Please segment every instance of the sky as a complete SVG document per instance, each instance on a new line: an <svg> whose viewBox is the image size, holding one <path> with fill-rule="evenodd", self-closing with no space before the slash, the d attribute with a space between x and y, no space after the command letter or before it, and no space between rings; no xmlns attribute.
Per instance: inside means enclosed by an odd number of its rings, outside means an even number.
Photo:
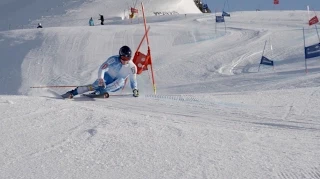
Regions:
<svg viewBox="0 0 320 180"><path fill-rule="evenodd" d="M234 12L226 19L226 23L215 23L214 14L201 14L191 0L186 0L182 3L178 0L152 0L144 1L148 23L150 27L149 38L157 93L153 91L150 71L145 71L137 77L140 94L138 98L132 97L132 90L127 86L123 91L112 93L109 99L93 99L79 95L71 99L61 99L60 95L73 88L29 88L35 86L59 85L73 86L90 84L96 80L99 66L110 56L117 54L121 46L128 45L135 51L145 32L140 15L132 20L128 19L123 7L128 5L128 1L114 0L107 7L104 0L74 0L70 5L68 0L51 1L52 7L46 15L42 10L49 5L40 0L26 0L29 4L6 0L6 5L0 4L0 12L11 11L15 9L11 29L2 20L0 26L0 52L1 56L0 79L0 179L54 179L83 178L158 179L208 179L320 179L320 89L320 66L319 57L305 60L304 47L320 43L315 28L308 25L308 13L304 11L244 11ZM274 61L274 67L259 64L262 55ZM106 18L105 26L99 25L97 12L102 12ZM179 13L173 15L155 16L154 12ZM90 17L94 18L96 26L90 27L88 23ZM145 41L139 51L147 53L147 46ZM38 22L43 24L43 29L35 29ZM24 26L13 26L15 21ZM302 28L305 28L305 43Z"/></svg>
<svg viewBox="0 0 320 180"><path fill-rule="evenodd" d="M273 0L204 0L201 2L206 3L207 3L209 8L214 12L214 10L221 11L221 9L225 8L225 10L230 11L255 11L256 9L265 10L306 10L308 5L310 6L310 10L320 11L320 4L318 0L302 0L304 1L298 0L279 0L280 4L274 7Z"/></svg>

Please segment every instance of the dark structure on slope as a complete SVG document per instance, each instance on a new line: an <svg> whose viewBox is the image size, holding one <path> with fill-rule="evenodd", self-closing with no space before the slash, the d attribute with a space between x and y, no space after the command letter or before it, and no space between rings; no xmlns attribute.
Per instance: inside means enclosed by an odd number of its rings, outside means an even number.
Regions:
<svg viewBox="0 0 320 180"><path fill-rule="evenodd" d="M202 13L211 13L211 11L208 6L207 4L202 4L204 3L200 0L194 0L194 1L196 5Z"/></svg>

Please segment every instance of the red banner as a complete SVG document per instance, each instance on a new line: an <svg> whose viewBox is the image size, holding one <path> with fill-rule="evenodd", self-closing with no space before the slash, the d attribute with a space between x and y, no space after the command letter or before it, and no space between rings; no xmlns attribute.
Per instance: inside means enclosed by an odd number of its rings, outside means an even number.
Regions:
<svg viewBox="0 0 320 180"><path fill-rule="evenodd" d="M134 13L138 13L138 9L136 9L131 7L131 13L133 14Z"/></svg>
<svg viewBox="0 0 320 180"><path fill-rule="evenodd" d="M274 4L279 4L279 0L274 0Z"/></svg>
<svg viewBox="0 0 320 180"><path fill-rule="evenodd" d="M319 20L317 16L315 16L309 20L309 24L310 26L319 22Z"/></svg>

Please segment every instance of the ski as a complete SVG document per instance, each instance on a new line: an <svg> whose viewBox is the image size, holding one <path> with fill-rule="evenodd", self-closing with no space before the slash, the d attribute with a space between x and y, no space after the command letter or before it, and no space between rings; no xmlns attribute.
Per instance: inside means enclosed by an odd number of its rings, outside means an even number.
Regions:
<svg viewBox="0 0 320 180"><path fill-rule="evenodd" d="M131 93L127 93L129 94L109 94L105 96L107 97L104 97L103 93L102 95L88 94L82 94L82 96L92 98L124 98L133 97Z"/></svg>
<svg viewBox="0 0 320 180"><path fill-rule="evenodd" d="M106 93L102 94L98 94L100 95L92 94L82 94L83 96L91 98L109 98L110 97L109 93Z"/></svg>

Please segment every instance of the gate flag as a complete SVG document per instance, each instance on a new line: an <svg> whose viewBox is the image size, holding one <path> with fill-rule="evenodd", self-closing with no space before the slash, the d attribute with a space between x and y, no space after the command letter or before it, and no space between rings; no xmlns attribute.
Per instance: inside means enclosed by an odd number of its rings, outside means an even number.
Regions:
<svg viewBox="0 0 320 180"><path fill-rule="evenodd" d="M143 4L141 1L143 19L144 21L144 27L145 33L138 46L134 56L133 59L134 64L138 65L137 66L137 74L141 74L143 70L144 71L148 70L148 66L150 66L151 73L152 77L152 82L154 93L155 95L156 93L156 86L154 76L153 68L152 63L152 59L150 45L148 36L148 32L150 28L150 27L147 28L145 13ZM147 45L147 53L141 53L139 50L141 46L144 41L144 39L146 39Z"/></svg>
<svg viewBox="0 0 320 180"><path fill-rule="evenodd" d="M138 13L138 9L134 8L131 7L131 13Z"/></svg>
<svg viewBox="0 0 320 180"><path fill-rule="evenodd" d="M320 43L306 47L305 48L305 57L306 59L311 58L317 57L320 56Z"/></svg>
<svg viewBox="0 0 320 180"><path fill-rule="evenodd" d="M230 17L230 14L224 11L222 12L222 16Z"/></svg>
<svg viewBox="0 0 320 180"><path fill-rule="evenodd" d="M316 16L315 16L309 20L309 26L314 25L312 24L317 24L319 21L318 17Z"/></svg>
<svg viewBox="0 0 320 180"><path fill-rule="evenodd" d="M279 4L279 0L274 0L274 4L277 5L275 4Z"/></svg>
<svg viewBox="0 0 320 180"><path fill-rule="evenodd" d="M272 66L274 66L274 62L273 61L269 59L264 56L262 56L260 64Z"/></svg>
<svg viewBox="0 0 320 180"><path fill-rule="evenodd" d="M216 21L217 23L221 22L225 22L224 17L225 16L216 16Z"/></svg>

